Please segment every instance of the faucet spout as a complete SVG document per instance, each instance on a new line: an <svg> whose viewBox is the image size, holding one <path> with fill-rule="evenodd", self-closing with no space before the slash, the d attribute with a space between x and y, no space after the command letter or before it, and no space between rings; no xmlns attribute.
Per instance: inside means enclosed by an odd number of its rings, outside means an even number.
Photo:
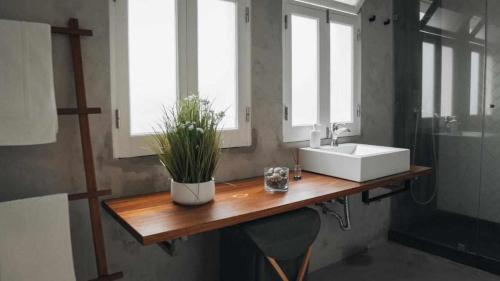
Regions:
<svg viewBox="0 0 500 281"><path fill-rule="evenodd" d="M330 125L329 132L331 140L330 145L333 146L338 146L338 139L342 134L347 133L352 131L349 128L345 127L345 124L337 123L333 123Z"/></svg>

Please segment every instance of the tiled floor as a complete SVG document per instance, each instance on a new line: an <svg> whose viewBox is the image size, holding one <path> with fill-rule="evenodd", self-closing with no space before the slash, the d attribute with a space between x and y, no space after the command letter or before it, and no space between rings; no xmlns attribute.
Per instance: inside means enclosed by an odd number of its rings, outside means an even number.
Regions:
<svg viewBox="0 0 500 281"><path fill-rule="evenodd" d="M493 275L483 271L460 264L410 248L405 247L398 244L388 242L369 250L365 253L353 257L333 265L310 274L309 281L500 281L500 276Z"/></svg>

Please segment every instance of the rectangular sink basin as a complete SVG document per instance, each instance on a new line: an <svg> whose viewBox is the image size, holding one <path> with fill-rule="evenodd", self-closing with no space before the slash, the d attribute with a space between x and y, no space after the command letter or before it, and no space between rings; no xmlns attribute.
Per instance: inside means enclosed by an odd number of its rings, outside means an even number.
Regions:
<svg viewBox="0 0 500 281"><path fill-rule="evenodd" d="M410 170L410 151L407 149L379 146L361 144L347 143L336 147L330 146L323 146L317 149L309 148L301 148L299 151L299 159L303 170L345 179L358 182L366 181L404 172Z"/></svg>

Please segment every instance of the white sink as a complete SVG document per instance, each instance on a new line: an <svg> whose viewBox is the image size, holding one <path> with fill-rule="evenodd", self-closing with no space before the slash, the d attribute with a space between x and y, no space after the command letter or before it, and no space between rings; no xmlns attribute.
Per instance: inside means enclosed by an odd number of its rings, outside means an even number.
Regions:
<svg viewBox="0 0 500 281"><path fill-rule="evenodd" d="M410 169L410 151L406 149L369 145L349 143L347 144L341 144L337 147L329 146L323 146L317 149L309 148L301 148L299 154L300 163L303 170L345 179L358 182L366 181L407 171Z"/></svg>

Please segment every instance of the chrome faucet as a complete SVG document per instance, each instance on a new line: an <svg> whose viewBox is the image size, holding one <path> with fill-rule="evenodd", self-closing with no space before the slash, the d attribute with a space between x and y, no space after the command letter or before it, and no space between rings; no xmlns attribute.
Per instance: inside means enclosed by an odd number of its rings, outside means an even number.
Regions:
<svg viewBox="0 0 500 281"><path fill-rule="evenodd" d="M350 132L352 131L348 128L344 126L346 125L342 123L331 123L329 129L329 137L331 140L330 145L333 146L338 146L338 138L339 138L341 134Z"/></svg>
<svg viewBox="0 0 500 281"><path fill-rule="evenodd" d="M458 119L456 116L450 115L452 116L442 116L442 120L444 127L445 131L449 133L455 133L458 129L459 121L458 123Z"/></svg>
<svg viewBox="0 0 500 281"><path fill-rule="evenodd" d="M458 120L456 116L445 116L444 118L444 122L447 128L451 128L453 124L459 123L458 122Z"/></svg>

